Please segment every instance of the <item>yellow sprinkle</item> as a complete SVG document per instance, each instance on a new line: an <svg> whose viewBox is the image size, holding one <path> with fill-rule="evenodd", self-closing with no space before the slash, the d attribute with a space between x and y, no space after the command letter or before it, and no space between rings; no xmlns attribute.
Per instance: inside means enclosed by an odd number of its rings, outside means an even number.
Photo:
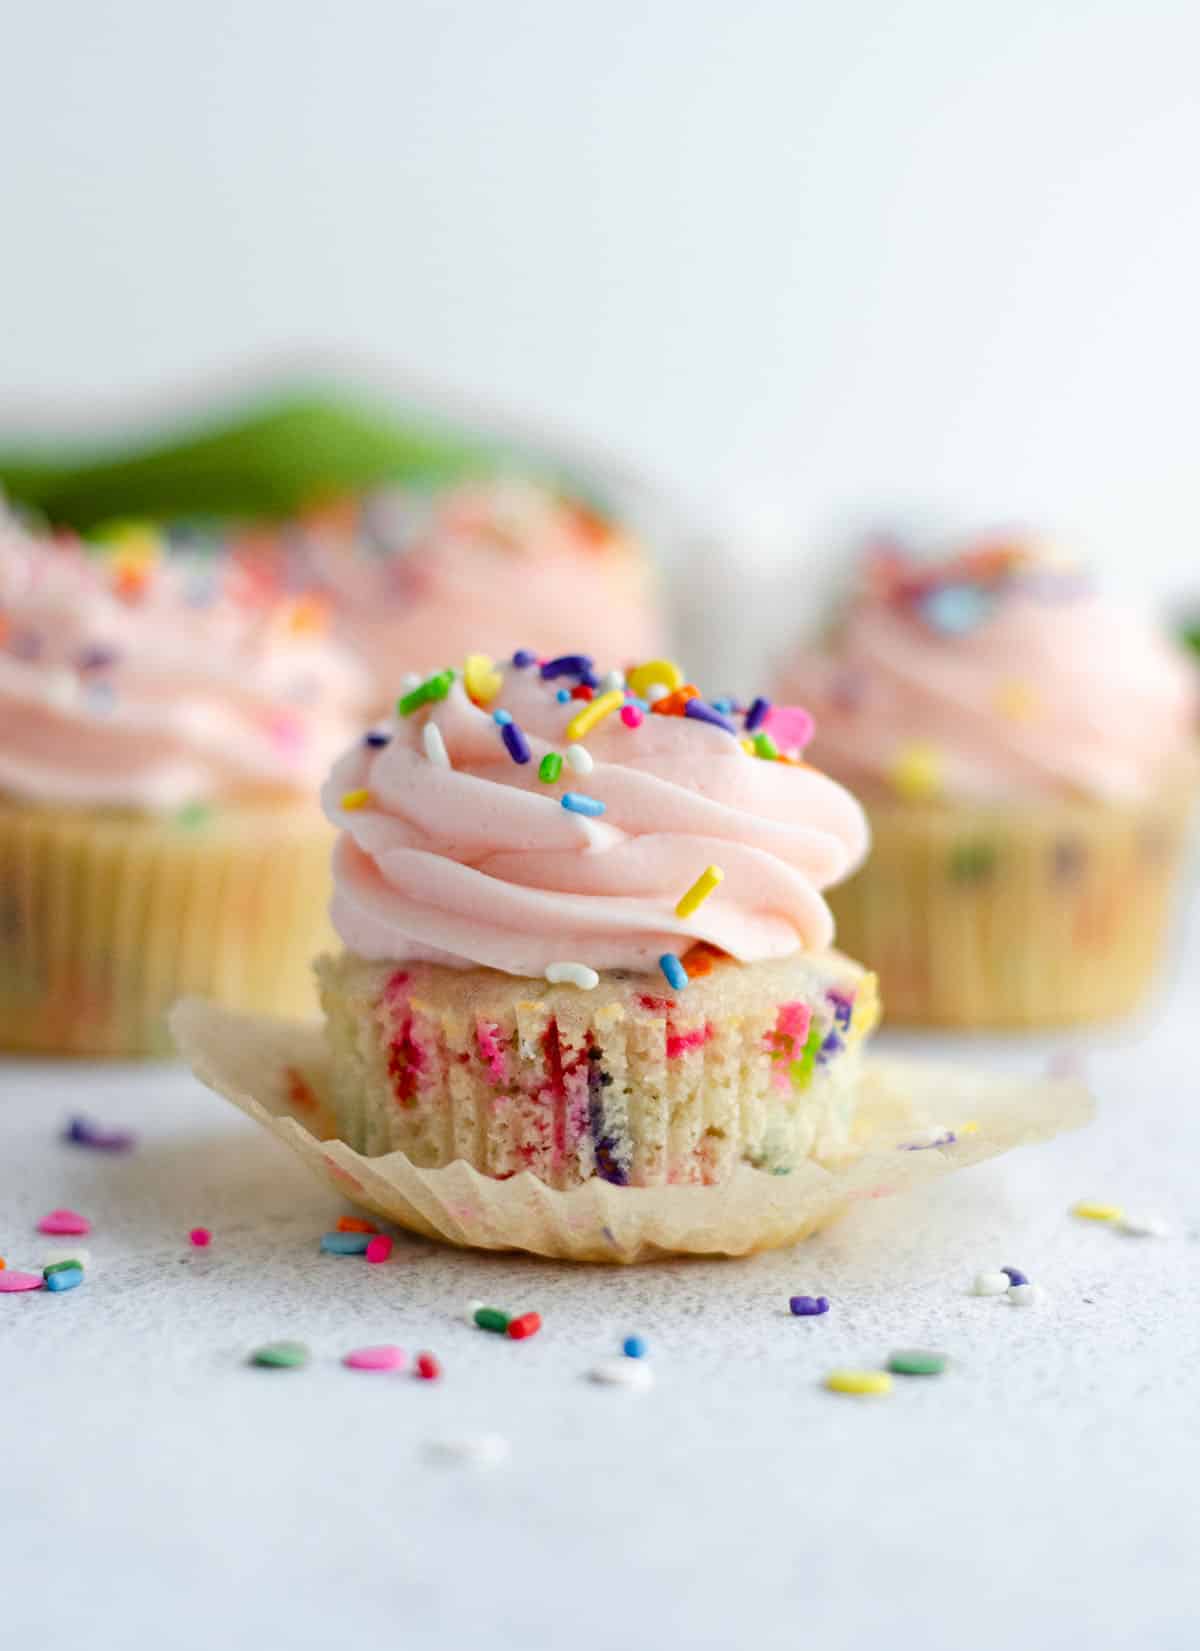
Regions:
<svg viewBox="0 0 1200 1651"><path fill-rule="evenodd" d="M756 755L756 749L754 740L750 737L743 737L738 741L742 748L747 754L752 756Z"/></svg>
<svg viewBox="0 0 1200 1651"><path fill-rule="evenodd" d="M480 705L490 704L500 692L503 682L502 676L494 667L490 657L483 654L472 654L467 657L464 668L464 685L469 696Z"/></svg>
<svg viewBox="0 0 1200 1651"><path fill-rule="evenodd" d="M1081 1219L1103 1222L1119 1221L1123 1213L1122 1209L1118 1206L1094 1202L1080 1201L1072 1207L1071 1213Z"/></svg>
<svg viewBox="0 0 1200 1651"><path fill-rule="evenodd" d="M903 800L910 802L929 801L942 791L943 766L939 748L924 742L912 742L900 747L889 776L893 788Z"/></svg>
<svg viewBox="0 0 1200 1651"><path fill-rule="evenodd" d="M996 697L996 705L1001 714L1015 721L1029 721L1037 715L1038 709L1037 697L1033 689L1026 683L1015 680L1001 684Z"/></svg>
<svg viewBox="0 0 1200 1651"><path fill-rule="evenodd" d="M627 674L627 685L637 697L644 698L651 687L657 684L672 692L682 686L685 680L683 670L674 661L658 659L635 667Z"/></svg>
<svg viewBox="0 0 1200 1651"><path fill-rule="evenodd" d="M690 917L724 879L723 869L711 864L700 876L680 900L675 909L675 915L682 919Z"/></svg>
<svg viewBox="0 0 1200 1651"><path fill-rule="evenodd" d="M370 792L365 788L359 788L347 792L341 797L340 805L343 810L352 811L360 810L366 807L370 800Z"/></svg>
<svg viewBox="0 0 1200 1651"><path fill-rule="evenodd" d="M622 690L613 689L585 703L582 708L567 724L564 738L567 742L574 743L586 736L598 723L617 709L625 702Z"/></svg>
<svg viewBox="0 0 1200 1651"><path fill-rule="evenodd" d="M980 1127L978 1120L972 1119L958 1126L956 1133L960 1135L969 1135L977 1133Z"/></svg>
<svg viewBox="0 0 1200 1651"><path fill-rule="evenodd" d="M846 1369L836 1369L825 1378L825 1388L834 1392L858 1395L876 1395L891 1392L892 1378L888 1373L881 1371Z"/></svg>

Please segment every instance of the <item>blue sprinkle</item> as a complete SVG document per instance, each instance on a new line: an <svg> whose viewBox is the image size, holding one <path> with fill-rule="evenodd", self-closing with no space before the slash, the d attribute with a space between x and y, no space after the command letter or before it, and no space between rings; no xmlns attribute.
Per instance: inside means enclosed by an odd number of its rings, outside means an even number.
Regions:
<svg viewBox="0 0 1200 1651"><path fill-rule="evenodd" d="M705 702L697 698L687 701L684 708L684 716L717 727L735 736L738 730L730 720Z"/></svg>
<svg viewBox="0 0 1200 1651"><path fill-rule="evenodd" d="M626 697L626 702L635 706L645 713L649 713L651 709L649 701L627 692Z"/></svg>
<svg viewBox="0 0 1200 1651"><path fill-rule="evenodd" d="M605 811L606 807L605 803L599 800L582 794L571 792L565 792L561 799L561 806L571 812L591 817L601 816Z"/></svg>
<svg viewBox="0 0 1200 1651"><path fill-rule="evenodd" d="M733 711L734 705L732 699L725 697L713 699L712 704L713 708L719 712L727 715Z"/></svg>
<svg viewBox="0 0 1200 1651"><path fill-rule="evenodd" d="M659 966L669 985L676 991L683 991L689 985L689 978L679 958L674 954L666 953L659 957Z"/></svg>
<svg viewBox="0 0 1200 1651"><path fill-rule="evenodd" d="M570 675L585 679L593 677L593 659L589 656L580 654L559 656L544 663L540 668L541 679L548 680L564 675Z"/></svg>
<svg viewBox="0 0 1200 1651"><path fill-rule="evenodd" d="M745 717L744 724L745 731L752 732L760 727L771 709L771 701L759 695L753 702Z"/></svg>
<svg viewBox="0 0 1200 1651"><path fill-rule="evenodd" d="M556 701L561 704L569 703L571 699L571 695L569 690L563 689L556 690Z"/></svg>
<svg viewBox="0 0 1200 1651"><path fill-rule="evenodd" d="M44 1285L47 1290L53 1292L60 1292L75 1288L83 1282L84 1275L82 1270L77 1267L73 1267L50 1273L44 1280Z"/></svg>
<svg viewBox="0 0 1200 1651"><path fill-rule="evenodd" d="M531 759L531 751L526 736L516 723L510 720L501 725L501 737L513 761L519 764L527 764Z"/></svg>
<svg viewBox="0 0 1200 1651"><path fill-rule="evenodd" d="M1012 1286L1022 1286L1027 1285L1029 1281L1026 1275L1018 1269L1010 1267L1004 1267L1000 1269L1009 1279Z"/></svg>
<svg viewBox="0 0 1200 1651"><path fill-rule="evenodd" d="M510 712L502 708L492 712L492 719L497 725L502 726L512 723L513 719Z"/></svg>
<svg viewBox="0 0 1200 1651"><path fill-rule="evenodd" d="M366 734L364 741L365 745L372 748L381 748L387 746L391 740L391 736L387 733L376 731L371 731Z"/></svg>
<svg viewBox="0 0 1200 1651"><path fill-rule="evenodd" d="M826 1313L829 1309L829 1303L828 1298L821 1296L816 1297L804 1295L790 1297L789 1304L791 1313L795 1316L816 1316Z"/></svg>
<svg viewBox="0 0 1200 1651"><path fill-rule="evenodd" d="M929 592L920 599L919 608L922 619L933 629L945 635L965 635L989 619L995 605L995 598L991 591L976 585L947 585Z"/></svg>
<svg viewBox="0 0 1200 1651"><path fill-rule="evenodd" d="M370 1241L370 1234L335 1231L323 1235L320 1241L320 1251L336 1255L355 1255L364 1254Z"/></svg>
<svg viewBox="0 0 1200 1651"><path fill-rule="evenodd" d="M512 663L514 667L521 669L527 668L536 662L536 654L526 649L517 649L512 656Z"/></svg>
<svg viewBox="0 0 1200 1651"><path fill-rule="evenodd" d="M643 1337L632 1335L625 1338L622 1345L623 1354L627 1357L638 1359L645 1357L648 1350L647 1344Z"/></svg>

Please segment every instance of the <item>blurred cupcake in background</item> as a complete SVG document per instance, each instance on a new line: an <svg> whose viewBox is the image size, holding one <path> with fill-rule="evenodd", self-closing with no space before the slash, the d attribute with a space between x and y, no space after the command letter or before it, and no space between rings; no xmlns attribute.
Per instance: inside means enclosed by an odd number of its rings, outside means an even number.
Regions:
<svg viewBox="0 0 1200 1651"><path fill-rule="evenodd" d="M893 1021L972 1027L1016 1027L1101 1020L1131 1011L1146 991L1161 954L1196 793L1196 676L1181 649L1138 614L1098 596L1078 568L1061 565L1030 541L982 543L940 561L923 562L892 546L872 550L846 613L823 643L795 653L778 675L778 697L808 706L817 722L811 758L860 795L871 819L874 849L865 869L830 896L841 945L874 960Z"/></svg>
<svg viewBox="0 0 1200 1651"><path fill-rule="evenodd" d="M306 954L325 939L331 834L316 804L317 783L363 713L368 691L360 668L329 640L327 608L317 595L273 590L232 563L182 550L141 527L113 533L103 545L31 534L9 515L0 520L0 1048L102 1054L167 1052L164 1011L185 991L284 1013L302 1013L313 1004Z"/></svg>
<svg viewBox="0 0 1200 1651"><path fill-rule="evenodd" d="M398 664L423 674L478 649L504 658L520 643L548 658L582 646L600 657L644 658L663 653L664 631L652 569L638 542L612 519L575 497L531 480L509 477L474 480L431 489L410 486L381 488L302 512L281 526L230 534L229 553L249 573L326 594L336 633L361 656L371 676L377 708L389 707L396 693Z"/></svg>

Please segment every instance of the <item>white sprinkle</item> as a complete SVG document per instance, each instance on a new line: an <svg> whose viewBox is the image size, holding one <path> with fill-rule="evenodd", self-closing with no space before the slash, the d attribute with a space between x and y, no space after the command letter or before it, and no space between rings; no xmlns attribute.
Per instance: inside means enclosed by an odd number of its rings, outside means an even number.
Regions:
<svg viewBox="0 0 1200 1651"><path fill-rule="evenodd" d="M600 692L607 692L617 690L623 690L625 686L625 677L622 671L615 669L606 672L599 683Z"/></svg>
<svg viewBox="0 0 1200 1651"><path fill-rule="evenodd" d="M451 763L440 728L431 720L424 725L423 736L424 747L428 759L432 765L445 769L451 769Z"/></svg>
<svg viewBox="0 0 1200 1651"><path fill-rule="evenodd" d="M1002 1272L986 1272L976 1275L973 1286L972 1293L977 1296L1000 1296L1008 1293L1011 1286L1008 1276Z"/></svg>
<svg viewBox="0 0 1200 1651"><path fill-rule="evenodd" d="M545 971L545 978L552 984L569 983L583 990L592 990L598 985L600 976L596 971L585 964L573 962L559 962L548 965Z"/></svg>
<svg viewBox="0 0 1200 1651"><path fill-rule="evenodd" d="M590 1379L595 1382L608 1385L619 1385L645 1391L654 1385L654 1370L646 1360L623 1357L606 1361L593 1367L589 1372Z"/></svg>
<svg viewBox="0 0 1200 1651"><path fill-rule="evenodd" d="M1137 1216L1133 1215L1125 1215L1117 1223L1118 1230L1127 1236L1164 1238L1169 1235L1169 1227L1163 1219L1156 1215Z"/></svg>
<svg viewBox="0 0 1200 1651"><path fill-rule="evenodd" d="M1026 1306L1034 1306L1039 1304L1043 1298L1043 1292L1038 1285L1030 1283L1022 1285L1011 1285L1007 1292L1009 1300L1013 1305Z"/></svg>
<svg viewBox="0 0 1200 1651"><path fill-rule="evenodd" d="M39 1264L43 1267L59 1264L63 1262L74 1261L87 1270L91 1264L91 1256L88 1250L79 1246L74 1247L65 1247L48 1250L42 1254Z"/></svg>
<svg viewBox="0 0 1200 1651"><path fill-rule="evenodd" d="M406 672L401 679L400 686L402 693L407 693L418 686L422 680L419 674L414 672Z"/></svg>
<svg viewBox="0 0 1200 1651"><path fill-rule="evenodd" d="M581 744L570 744L565 748L564 757L569 768L574 772L582 775L591 773L594 767L594 762L592 756Z"/></svg>
<svg viewBox="0 0 1200 1651"><path fill-rule="evenodd" d="M470 1300L466 1305L464 1314L466 1322L471 1326L475 1328L475 1316L476 1312L484 1307L485 1303L481 1300Z"/></svg>
<svg viewBox="0 0 1200 1651"><path fill-rule="evenodd" d="M431 1441L428 1447L430 1454L445 1461L461 1462L472 1466L489 1467L505 1462L511 1453L509 1441L496 1433L450 1437Z"/></svg>
<svg viewBox="0 0 1200 1651"><path fill-rule="evenodd" d="M649 704L653 704L666 697L671 691L665 684L653 683L646 690L643 696Z"/></svg>

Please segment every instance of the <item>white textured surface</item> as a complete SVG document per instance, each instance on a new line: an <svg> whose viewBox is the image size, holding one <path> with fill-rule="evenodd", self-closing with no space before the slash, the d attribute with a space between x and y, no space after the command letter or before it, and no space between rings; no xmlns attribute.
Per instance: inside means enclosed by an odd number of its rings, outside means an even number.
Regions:
<svg viewBox="0 0 1200 1651"><path fill-rule="evenodd" d="M267 1137L175 1069L0 1065L0 1251L13 1266L41 1254L36 1218L66 1204L92 1216L95 1275L75 1293L0 1298L0 1486L6 1642L30 1651L85 1638L92 1651L241 1651L241 1647L639 1648L919 1646L924 1651L1193 1646L1199 1457L1196 1172L1200 1151L1193 1030L1200 957L1194 944L1174 994L1144 1026L1086 1042L1101 1114L1090 1130L949 1179L918 1200L872 1205L798 1250L745 1262L665 1264L626 1273L457 1254L402 1240L388 1266L317 1255L317 1239L344 1209ZM946 1376L897 1381L890 1397L853 1400L820 1389L831 1366L876 1364L897 1346L948 1351ZM346 1349L382 1341L437 1352L447 1372L439 1385L341 1368ZM651 1393L599 1386L587 1376L633 1330L648 1337L657 1382ZM137 1153L117 1159L60 1144L58 1127L77 1108L141 1133ZM543 1313L544 1333L518 1345L467 1327L461 1312L469 1297ZM1138 1240L1067 1215L1078 1197L1164 1214L1173 1236ZM1034 1313L969 1294L977 1271L1018 1265L1047 1290ZM303 1338L315 1356L306 1370L250 1370L243 1358L257 1342ZM997 1063L1037 1071L1055 1041L988 1045ZM454 1447L494 1434L510 1442L511 1458L482 1469ZM820 1291L832 1299L827 1316L793 1320L787 1296ZM200 1222L215 1232L209 1251L192 1250L186 1232Z"/></svg>

